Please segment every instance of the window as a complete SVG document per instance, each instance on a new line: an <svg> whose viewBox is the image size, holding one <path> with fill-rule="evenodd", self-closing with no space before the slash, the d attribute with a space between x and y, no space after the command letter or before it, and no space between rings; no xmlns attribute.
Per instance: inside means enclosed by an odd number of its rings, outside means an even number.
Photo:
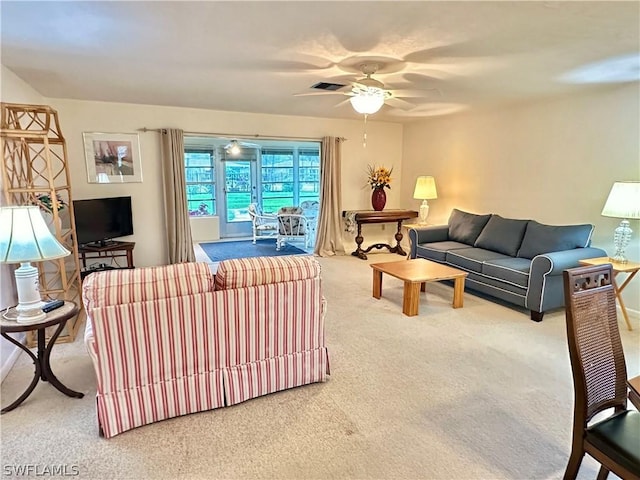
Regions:
<svg viewBox="0 0 640 480"><path fill-rule="evenodd" d="M319 158L319 149L302 149L295 147L287 149L275 149L267 148L263 149L261 157L262 208L266 212L276 212L280 207L297 205L306 200L319 200L320 165Z"/></svg>
<svg viewBox="0 0 640 480"><path fill-rule="evenodd" d="M276 212L281 206L294 205L294 156L292 150L263 150L261 158L262 207L264 212Z"/></svg>
<svg viewBox="0 0 640 480"><path fill-rule="evenodd" d="M298 173L299 185L299 203L309 200L319 200L320 172L319 150L301 150L299 154L299 169Z"/></svg>
<svg viewBox="0 0 640 480"><path fill-rule="evenodd" d="M200 150L185 150L185 168L188 210L190 216L207 216L216 214L215 195L215 173L213 152Z"/></svg>

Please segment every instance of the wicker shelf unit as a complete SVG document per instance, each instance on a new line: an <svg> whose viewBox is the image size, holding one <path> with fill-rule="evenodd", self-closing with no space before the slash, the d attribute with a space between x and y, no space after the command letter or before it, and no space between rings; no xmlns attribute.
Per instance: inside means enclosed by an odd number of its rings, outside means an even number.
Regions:
<svg viewBox="0 0 640 480"><path fill-rule="evenodd" d="M40 290L44 298L63 299L82 305L80 296L81 284L79 263L66 143L61 131L57 111L48 106L23 104L0 103L1 114L0 123L0 147L3 153L3 159L0 165L6 203L10 205L39 205L50 228L60 243L70 251L72 255L56 260L38 262ZM77 315L68 321L65 329L59 338L59 342L74 341L80 322ZM26 338L31 346L35 343L35 335Z"/></svg>

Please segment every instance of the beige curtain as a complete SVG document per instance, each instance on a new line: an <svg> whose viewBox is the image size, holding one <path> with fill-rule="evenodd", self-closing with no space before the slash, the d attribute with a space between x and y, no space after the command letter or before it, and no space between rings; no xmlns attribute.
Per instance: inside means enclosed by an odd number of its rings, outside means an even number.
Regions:
<svg viewBox="0 0 640 480"><path fill-rule="evenodd" d="M319 216L317 222L317 236L314 253L320 256L342 255L345 253L342 238L341 199L341 144L343 139L335 137L324 137L322 141L321 163L320 168L321 172L320 187L320 203Z"/></svg>
<svg viewBox="0 0 640 480"><path fill-rule="evenodd" d="M169 260L170 264L195 261L195 256L190 227L186 194L186 185L184 159L184 134L182 130L176 129L163 129L161 133L161 148L163 171L166 229L168 245Z"/></svg>

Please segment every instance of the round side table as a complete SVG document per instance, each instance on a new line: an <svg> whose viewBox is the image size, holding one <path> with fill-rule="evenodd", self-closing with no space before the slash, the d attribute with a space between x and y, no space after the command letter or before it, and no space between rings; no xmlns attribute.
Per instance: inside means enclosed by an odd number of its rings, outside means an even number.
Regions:
<svg viewBox="0 0 640 480"><path fill-rule="evenodd" d="M33 360L35 367L34 377L31 383L20 397L11 404L0 411L1 414L11 411L21 404L33 391L39 380L48 382L65 395L76 398L82 398L84 394L70 389L61 383L51 371L50 358L52 348L68 320L78 313L79 308L74 302L66 301L63 306L48 313L44 319L31 323L19 323L14 320L9 320L0 315L0 335L27 353ZM37 330L37 356L33 354L29 348L13 338L7 333L27 332ZM55 325L59 325L47 345L45 341L45 328Z"/></svg>

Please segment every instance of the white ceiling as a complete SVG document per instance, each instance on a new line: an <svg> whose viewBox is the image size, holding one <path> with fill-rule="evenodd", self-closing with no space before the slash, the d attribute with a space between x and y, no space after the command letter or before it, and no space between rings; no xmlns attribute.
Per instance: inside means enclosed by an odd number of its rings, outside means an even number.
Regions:
<svg viewBox="0 0 640 480"><path fill-rule="evenodd" d="M415 106L409 110L386 106L371 118L399 122L493 103L526 100L611 85L621 67L627 81L640 75L640 2L456 2L266 2L114 2L1 2L1 62L46 97L177 106L236 111L337 118L359 118L342 95L295 96L319 81L350 82L363 76L357 72L361 63L376 61L384 67L374 76L389 88L412 90L411 97L401 97ZM630 55L631 64L621 62L597 71L601 77L595 84L563 80L571 72L592 63L614 59Z"/></svg>

